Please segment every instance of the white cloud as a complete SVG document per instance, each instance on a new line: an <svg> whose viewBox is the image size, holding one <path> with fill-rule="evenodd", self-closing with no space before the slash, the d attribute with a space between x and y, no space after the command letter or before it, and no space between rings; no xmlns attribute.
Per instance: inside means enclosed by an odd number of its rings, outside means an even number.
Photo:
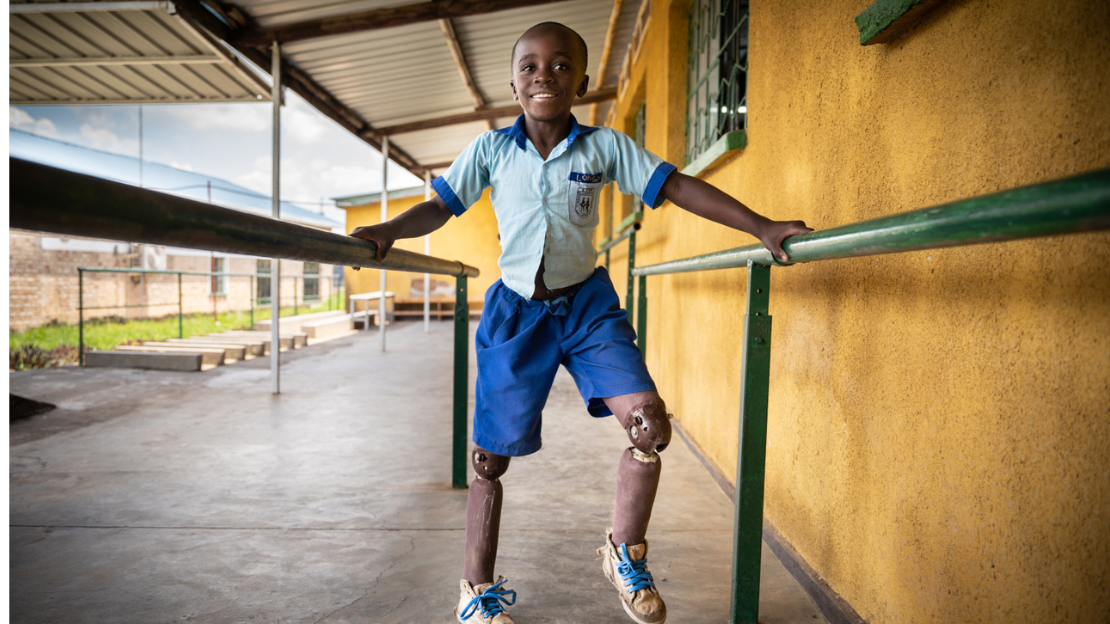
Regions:
<svg viewBox="0 0 1110 624"><path fill-rule="evenodd" d="M50 119L42 118L37 120L31 115L25 111L17 107L9 107L9 126L36 134L46 136L57 136L57 130L54 124Z"/></svg>
<svg viewBox="0 0 1110 624"><path fill-rule="evenodd" d="M96 128L87 123L80 126L80 132L85 144L95 149L131 156L138 156L138 142L134 139L121 140L114 132L105 128Z"/></svg>
<svg viewBox="0 0 1110 624"><path fill-rule="evenodd" d="M170 166L177 169L190 172L195 171L191 165L183 163L179 163L176 161L170 160Z"/></svg>
<svg viewBox="0 0 1110 624"><path fill-rule="evenodd" d="M282 117L282 130L290 139L303 144L311 144L319 142L334 131L343 132L335 127L321 114L312 109L299 98L288 98L286 107Z"/></svg>
<svg viewBox="0 0 1110 624"><path fill-rule="evenodd" d="M272 115L269 103L258 104L250 103L226 103L222 104L213 104L174 106L169 109L170 113L196 130L234 130L248 132L262 132L270 130Z"/></svg>

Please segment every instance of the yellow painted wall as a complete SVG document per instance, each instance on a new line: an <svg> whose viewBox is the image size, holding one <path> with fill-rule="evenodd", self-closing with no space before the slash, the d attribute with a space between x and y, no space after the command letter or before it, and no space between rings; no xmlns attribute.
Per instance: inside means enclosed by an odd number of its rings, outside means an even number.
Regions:
<svg viewBox="0 0 1110 624"><path fill-rule="evenodd" d="M429 255L441 258L460 261L480 269L480 277L468 279L468 302L481 305L486 291L500 276L497 260L500 254L497 224L487 189L483 196L459 218L452 217L446 225L431 234ZM344 271L349 294L380 291L380 271L364 268L357 272L348 267ZM380 203L346 208L348 232L359 226L371 225L380 222ZM387 271L387 290L394 292L397 297L410 297L412 279L423 280L423 274ZM423 195L390 200L388 204L389 219L423 201ZM394 247L424 254L423 237L416 239L398 240ZM433 275L431 279L448 282L454 288L455 277Z"/></svg>
<svg viewBox="0 0 1110 624"><path fill-rule="evenodd" d="M1110 234L1101 233L809 264L771 271L771 311L774 321L765 517L830 585L869 622L1104 622L1110 620ZM1104 0L975 2L950 0L907 35L889 44L861 47L853 20L870 0L776 0L752 2L748 148L702 177L764 214L825 228L1110 166L1110 10ZM727 476L734 475L745 272L732 270L649 278L648 363L669 406L709 459ZM687 1L655 0L642 54L633 66L613 124L626 130L640 100L647 100L647 147L674 163L683 162ZM752 237L703 221L669 204L646 215L637 264L653 263L753 243Z"/></svg>

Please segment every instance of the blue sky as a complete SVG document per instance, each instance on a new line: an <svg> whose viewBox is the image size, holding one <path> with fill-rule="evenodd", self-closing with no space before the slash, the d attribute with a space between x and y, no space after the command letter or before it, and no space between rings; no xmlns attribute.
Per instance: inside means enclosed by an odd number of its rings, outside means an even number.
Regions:
<svg viewBox="0 0 1110 624"><path fill-rule="evenodd" d="M271 104L263 103L143 105L143 159L229 180L269 196L271 189ZM312 108L290 91L282 112L281 178L282 198L318 212L322 204L326 215L343 223L345 215L327 198L381 191L381 154ZM137 157L139 153L139 107L134 105L9 107L9 126L40 135L110 152ZM423 181L392 164L389 173L389 188L394 189L420 185Z"/></svg>

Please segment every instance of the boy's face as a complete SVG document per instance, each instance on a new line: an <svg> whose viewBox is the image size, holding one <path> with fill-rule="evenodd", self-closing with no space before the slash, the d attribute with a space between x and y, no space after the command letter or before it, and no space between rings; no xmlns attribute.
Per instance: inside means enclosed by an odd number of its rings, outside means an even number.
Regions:
<svg viewBox="0 0 1110 624"><path fill-rule="evenodd" d="M568 117L575 98L585 94L588 86L584 56L573 34L561 28L552 27L532 30L519 40L513 58L513 78L511 82L514 98L520 102L526 116L537 121L555 121Z"/></svg>

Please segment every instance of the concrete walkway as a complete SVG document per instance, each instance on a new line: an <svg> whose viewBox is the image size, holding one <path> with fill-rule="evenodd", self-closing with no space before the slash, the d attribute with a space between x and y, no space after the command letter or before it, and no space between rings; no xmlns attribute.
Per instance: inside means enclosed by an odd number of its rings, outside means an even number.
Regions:
<svg viewBox="0 0 1110 624"><path fill-rule="evenodd" d="M450 622L462 566L465 490L450 489L451 323L435 323L429 335L416 323L391 326L388 354L379 353L377 332L359 334L283 355L283 395L271 396L267 357L203 373L69 368L10 374L11 393L59 405L59 409L10 426L10 613L12 622L330 622L405 623ZM519 624L629 622L601 571L596 550L610 521L617 460L628 440L613 419L590 419L568 375L560 373L546 412L543 450L514 462L503 480L506 495L498 569L520 595L511 612ZM671 623L727 622L729 608L732 505L688 448L678 439L663 455L665 468L651 528L651 568L669 608ZM822 622L819 612L765 546L761 622Z"/></svg>

